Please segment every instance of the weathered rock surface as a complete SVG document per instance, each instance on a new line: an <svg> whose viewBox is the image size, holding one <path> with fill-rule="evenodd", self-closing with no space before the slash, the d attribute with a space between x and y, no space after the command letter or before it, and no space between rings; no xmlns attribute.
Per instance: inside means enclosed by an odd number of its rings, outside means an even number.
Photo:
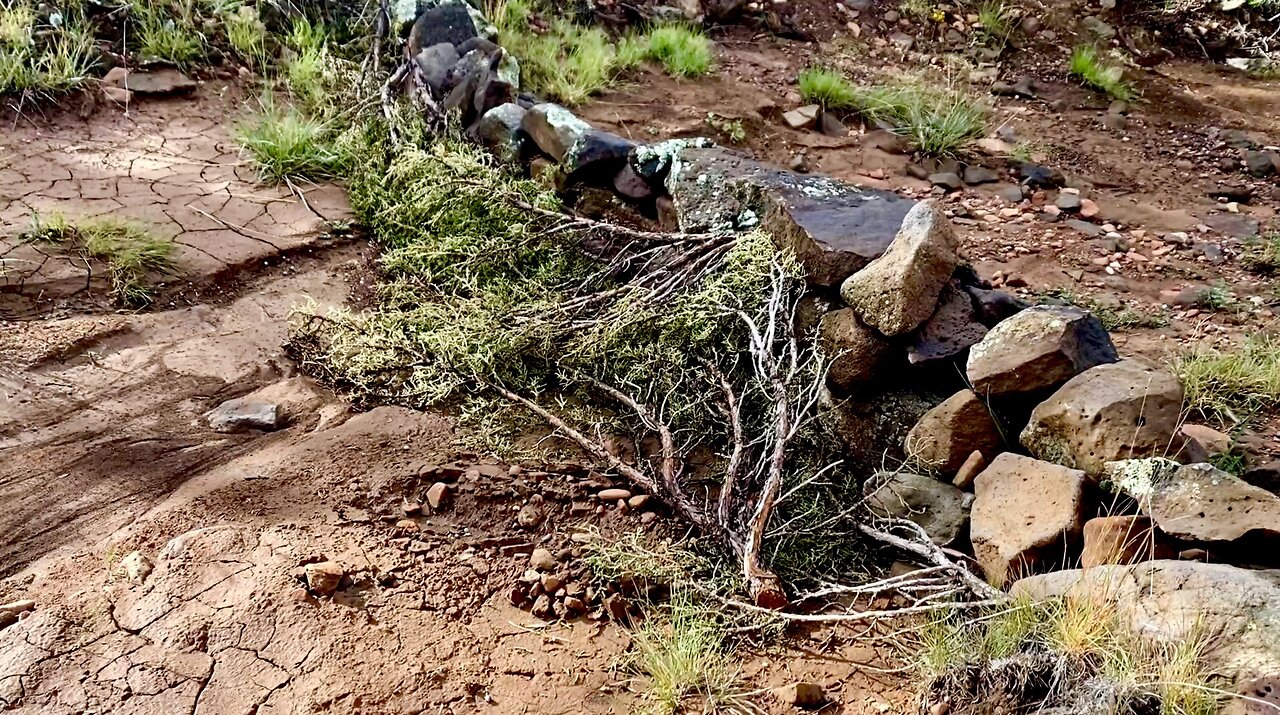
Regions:
<svg viewBox="0 0 1280 715"><path fill-rule="evenodd" d="M844 308L825 313L819 320L818 329L819 343L830 361L828 376L828 382L847 393L871 381L881 369L893 348L884 338L863 324L852 309Z"/></svg>
<svg viewBox="0 0 1280 715"><path fill-rule="evenodd" d="M975 480L976 497L971 512L971 538L976 559L992 584L1002 585L1012 579L1050 565L1063 563L1080 538L1084 521L1086 476L1084 472L1010 453L998 455Z"/></svg>
<svg viewBox="0 0 1280 715"><path fill-rule="evenodd" d="M345 575L345 570L337 563L330 561L317 562L304 565L305 578L309 589L316 594L322 596L330 596L337 590L342 579Z"/></svg>
<svg viewBox="0 0 1280 715"><path fill-rule="evenodd" d="M887 191L857 188L827 176L784 171L723 148L684 146L675 151L665 183L678 212L681 230L692 232L764 226L780 244L791 249L806 270L808 282L824 286L834 286L881 255L890 244L914 202Z"/></svg>
<svg viewBox="0 0 1280 715"><path fill-rule="evenodd" d="M906 452L911 459L923 466L948 476L956 474L974 450L986 454L995 454L1002 443L1000 432L988 408L972 390L964 390L957 393L924 415L909 432L906 439Z"/></svg>
<svg viewBox="0 0 1280 715"><path fill-rule="evenodd" d="M1280 537L1280 498L1208 464L1181 465L1168 459L1152 458L1117 461L1107 465L1105 473L1118 490L1136 500L1144 514L1148 514L1157 527L1174 538L1200 542L1231 542L1248 537L1269 540Z"/></svg>
<svg viewBox="0 0 1280 715"><path fill-rule="evenodd" d="M1178 429L1184 394L1178 377L1169 371L1138 359L1127 359L1091 368L1071 379L1032 411L1030 420L1020 437L1021 442L1033 456L1098 475L1102 473L1107 462L1126 459L1180 454L1185 441Z"/></svg>
<svg viewBox="0 0 1280 715"><path fill-rule="evenodd" d="M913 330L934 314L941 294L958 262L956 239L948 220L932 202L919 203L909 211L894 239L883 254L843 282L840 289L841 296L848 305L858 312L865 322L887 336L898 336Z"/></svg>
<svg viewBox="0 0 1280 715"><path fill-rule="evenodd" d="M530 108L524 116L522 122L522 127L539 149L557 161L562 161L570 151L592 128L588 124L560 105L544 103Z"/></svg>
<svg viewBox="0 0 1280 715"><path fill-rule="evenodd" d="M1046 305L1032 307L1017 313L996 325L983 340L970 349L967 371L972 388L983 397L1034 393L1056 387L1089 368L1116 361L1118 356L1107 332L1098 319L1085 311L1075 307Z"/></svg>
<svg viewBox="0 0 1280 715"><path fill-rule="evenodd" d="M1176 554L1167 537L1155 528L1150 518L1143 516L1121 515L1094 518L1085 523L1083 533L1084 545L1081 557L1081 567L1086 568L1111 564L1130 564L1159 559L1173 558Z"/></svg>
<svg viewBox="0 0 1280 715"><path fill-rule="evenodd" d="M266 431L273 431L283 426L284 420L277 404L245 398L236 398L223 403L208 413L207 418L211 428L219 432L231 432L241 429L256 429Z"/></svg>
<svg viewBox="0 0 1280 715"><path fill-rule="evenodd" d="M1219 673L1242 688L1255 678L1280 676L1280 583L1280 570L1247 570L1223 564L1165 560L1133 565L1102 566L1085 570L1069 570L1026 578L1013 585L1012 593L1036 598L1099 598L1115 604L1119 622L1140 635L1170 645L1180 644L1199 634L1211 633L1202 656L1209 672Z"/></svg>
<svg viewBox="0 0 1280 715"><path fill-rule="evenodd" d="M189 93L197 88L197 82L177 69L160 67L147 69L126 70L116 67L103 78L103 82L111 86L120 87L140 95L154 95L158 96Z"/></svg>
<svg viewBox="0 0 1280 715"><path fill-rule="evenodd" d="M410 31L409 46L415 54L421 50L442 43L446 43L457 46L479 35L478 28L471 12L464 2L445 2L426 9L417 17Z"/></svg>
<svg viewBox="0 0 1280 715"><path fill-rule="evenodd" d="M969 519L969 513L974 497L953 486L927 476L905 472L879 474L867 483L866 503L871 512L877 516L908 519L921 526L935 544L950 545L959 537Z"/></svg>
<svg viewBox="0 0 1280 715"><path fill-rule="evenodd" d="M483 114L467 132L473 140L492 151L501 161L511 163L517 162L528 149L529 139L521 127L526 110L515 103L506 103L491 109Z"/></svg>
<svg viewBox="0 0 1280 715"><path fill-rule="evenodd" d="M911 342L908 346L908 359L913 365L934 360L942 360L958 356L982 339L988 331L988 327L979 321L970 296L953 280L943 289L936 312L911 336Z"/></svg>
<svg viewBox="0 0 1280 715"><path fill-rule="evenodd" d="M451 69L458 63L460 56L454 44L447 42L442 42L424 48L415 55L414 59L424 79L432 93L438 97L443 93L446 80Z"/></svg>

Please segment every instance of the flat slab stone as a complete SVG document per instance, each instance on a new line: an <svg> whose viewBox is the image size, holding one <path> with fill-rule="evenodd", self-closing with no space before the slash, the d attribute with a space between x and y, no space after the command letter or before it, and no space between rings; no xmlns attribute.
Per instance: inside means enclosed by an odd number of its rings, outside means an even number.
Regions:
<svg viewBox="0 0 1280 715"><path fill-rule="evenodd" d="M823 175L800 174L767 165L736 152L718 147L685 147L679 152L666 179L666 186L673 199L682 232L741 229L763 226L780 244L791 248L806 271L809 283L833 287L884 253L900 229L904 217L916 202L887 191L856 187Z"/></svg>

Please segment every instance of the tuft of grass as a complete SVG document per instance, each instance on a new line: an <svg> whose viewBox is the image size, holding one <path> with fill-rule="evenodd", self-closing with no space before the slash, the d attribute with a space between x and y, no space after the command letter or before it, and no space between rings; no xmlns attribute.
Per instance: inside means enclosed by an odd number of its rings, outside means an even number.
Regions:
<svg viewBox="0 0 1280 715"><path fill-rule="evenodd" d="M1205 347L1196 348L1176 358L1172 366L1184 385L1186 406L1206 417L1225 424L1238 423L1255 413L1264 410L1273 410L1280 401L1280 337L1260 332L1247 338L1237 350L1225 352Z"/></svg>
<svg viewBox="0 0 1280 715"><path fill-rule="evenodd" d="M1252 272L1263 275L1272 275L1280 272L1280 230L1273 230L1265 233L1246 244L1243 260L1244 267Z"/></svg>
<svg viewBox="0 0 1280 715"><path fill-rule="evenodd" d="M1074 48L1069 61L1069 75L1082 81L1085 85L1102 92L1115 99L1129 102L1137 96L1133 86L1123 79L1123 67L1111 64L1102 57L1096 48L1090 45L1085 45Z"/></svg>
<svg viewBox="0 0 1280 715"><path fill-rule="evenodd" d="M309 116L292 106L280 107L268 96L261 101L261 111L251 119L237 124L235 134L237 141L253 160L262 178L272 182L283 182L287 179L311 180L329 178L339 175L347 164L347 154L336 143L331 122Z"/></svg>
<svg viewBox="0 0 1280 715"><path fill-rule="evenodd" d="M691 551L665 541L657 541L642 532L631 532L615 540L594 539L587 545L584 561L590 569L595 580L602 583L643 582L650 585L669 585L688 580L695 574L706 570L709 566L705 559Z"/></svg>
<svg viewBox="0 0 1280 715"><path fill-rule="evenodd" d="M978 22L981 28L981 36L989 42L998 46L1002 46L1006 44L1014 32L1013 15L1003 0L983 0L977 7Z"/></svg>
<svg viewBox="0 0 1280 715"><path fill-rule="evenodd" d="M582 26L563 18L553 19L547 31L541 33L532 23L534 11L528 0L502 0L488 13L499 32L499 44L520 59L523 83L536 93L542 94L568 105L576 105L613 85L622 73L638 65L645 59L647 46L633 37L614 43L601 28Z"/></svg>
<svg viewBox="0 0 1280 715"><path fill-rule="evenodd" d="M806 70L799 75L798 80L800 94L805 102L820 105L824 108L836 110L852 108L855 104L856 90L843 74L835 70L815 67Z"/></svg>
<svg viewBox="0 0 1280 715"><path fill-rule="evenodd" d="M96 217L72 221L62 214L52 214L44 217L37 215L33 217L31 230L22 236L26 240L52 243L79 252L87 258L101 261L107 266L113 297L122 305L137 306L149 303L154 291L147 283L149 273L168 269L172 264L173 242L155 236L146 225L136 221L114 217Z"/></svg>
<svg viewBox="0 0 1280 715"><path fill-rule="evenodd" d="M705 75L712 69L713 57L710 40L702 30L684 25L663 25L653 28L648 34L647 56L662 64L666 73L674 77L686 78Z"/></svg>
<svg viewBox="0 0 1280 715"><path fill-rule="evenodd" d="M1096 316L1108 331L1121 331L1145 328L1157 328L1166 327L1169 323L1169 316L1163 310L1152 310L1146 311L1131 307L1116 307L1101 303L1090 296L1077 294L1069 289L1052 289L1039 294L1040 302L1073 305L1087 310Z"/></svg>
<svg viewBox="0 0 1280 715"><path fill-rule="evenodd" d="M227 40L237 57L249 67L261 72L267 67L267 31L254 6L242 5L233 12L227 12L223 16Z"/></svg>
<svg viewBox="0 0 1280 715"><path fill-rule="evenodd" d="M0 94L17 93L55 94L66 91L89 81L89 72L97 61L98 52L92 36L72 17L68 17L61 27L36 30L37 15L31 5L26 3L16 3L0 8Z"/></svg>
<svg viewBox="0 0 1280 715"><path fill-rule="evenodd" d="M1026 694L1037 708L1071 705L1084 689L1107 694L1119 713L1137 704L1158 705L1161 715L1209 715L1216 713L1227 693L1215 686L1203 658L1210 635L1197 628L1178 644L1154 641L1120 624L1114 601L1092 596L1085 598L1060 598L1036 603L1023 596L993 612L967 620L951 615L933 617L921 630L917 667L929 680L933 695L945 697L949 686L970 687L975 682L990 681L993 692L963 692L973 698L1018 696L1017 691L1000 691L999 682L1016 682L1020 677L1043 678L1052 671L1051 682L1042 681L1042 687Z"/></svg>
<svg viewBox="0 0 1280 715"><path fill-rule="evenodd" d="M741 119L721 116L713 112L708 112L706 119L706 124L724 139L733 144L741 144L747 139L747 131Z"/></svg>
<svg viewBox="0 0 1280 715"><path fill-rule="evenodd" d="M198 17L194 3L190 0L179 0L176 4L149 2L134 0L129 6L133 25L134 39L138 54L144 58L164 61L186 67L204 55L204 38L195 27Z"/></svg>
<svg viewBox="0 0 1280 715"><path fill-rule="evenodd" d="M1201 310L1218 311L1229 308L1238 303L1235 295L1224 281L1219 280L1206 288L1196 297L1195 306Z"/></svg>
<svg viewBox="0 0 1280 715"><path fill-rule="evenodd" d="M665 607L650 615L644 626L632 633L633 650L630 663L633 670L645 678L652 712L668 714L687 711L748 713L752 711L736 669L725 645L725 630L711 609L698 604L685 593L677 593Z"/></svg>
<svg viewBox="0 0 1280 715"><path fill-rule="evenodd" d="M968 141L981 136L986 131L987 108L974 98L954 90L907 82L890 85L855 86L837 71L821 68L811 68L800 75L798 80L801 94L807 101L822 105L824 109L856 111L868 120L889 126L896 133L906 136L917 149L930 155L947 155L957 153Z"/></svg>

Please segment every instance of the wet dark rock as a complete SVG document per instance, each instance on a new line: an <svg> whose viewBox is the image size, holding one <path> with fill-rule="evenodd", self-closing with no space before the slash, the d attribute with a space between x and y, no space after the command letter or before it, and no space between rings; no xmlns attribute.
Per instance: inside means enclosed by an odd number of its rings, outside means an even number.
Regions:
<svg viewBox="0 0 1280 715"><path fill-rule="evenodd" d="M609 132L592 129L581 136L562 159L562 164L567 172L571 181L594 181L612 178L626 163L628 157L636 145L631 141Z"/></svg>
<svg viewBox="0 0 1280 715"><path fill-rule="evenodd" d="M679 214L680 229L692 232L762 226L781 244L790 247L807 272L809 283L833 287L883 253L899 230L903 219L915 202L888 191L856 187L821 174L799 174L762 163L738 153L718 147L700 148L690 142L673 147L677 162L669 154L657 164L679 167L667 175L665 184ZM638 150L632 161L640 169L645 159Z"/></svg>
<svg viewBox="0 0 1280 715"><path fill-rule="evenodd" d="M819 119L819 129L825 135L835 137L843 137L848 135L848 129L837 117L828 112L824 112Z"/></svg>
<svg viewBox="0 0 1280 715"><path fill-rule="evenodd" d="M1028 162L1022 164L1019 168L1019 176L1023 183L1040 188L1055 188L1063 185L1065 179L1061 171L1053 168Z"/></svg>
<svg viewBox="0 0 1280 715"><path fill-rule="evenodd" d="M415 56L423 49L442 43L448 43L456 47L478 36L477 26L471 12L465 4L460 2L448 2L427 9L420 14L411 29L409 39L410 50Z"/></svg>
<svg viewBox="0 0 1280 715"><path fill-rule="evenodd" d="M976 319L989 328L1027 308L1029 304L1016 296L1004 291L976 286L968 285L963 288L972 300Z"/></svg>
<svg viewBox="0 0 1280 715"><path fill-rule="evenodd" d="M479 73L473 101L477 116L482 116L491 109L515 101L519 90L519 66L515 59L504 50L499 49L491 58L487 67Z"/></svg>

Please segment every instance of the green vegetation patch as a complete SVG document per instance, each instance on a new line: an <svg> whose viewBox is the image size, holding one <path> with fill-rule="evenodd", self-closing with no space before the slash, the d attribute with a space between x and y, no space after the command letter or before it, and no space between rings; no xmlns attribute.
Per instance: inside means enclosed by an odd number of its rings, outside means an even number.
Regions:
<svg viewBox="0 0 1280 715"><path fill-rule="evenodd" d="M1221 423L1238 423L1262 411L1274 411L1280 402L1280 337L1270 334L1261 333L1248 337L1237 349L1226 351L1204 347L1192 349L1174 360L1173 367L1183 382L1187 407Z"/></svg>
<svg viewBox="0 0 1280 715"><path fill-rule="evenodd" d="M169 269L172 264L173 242L155 236L147 226L140 222L112 217L99 217L70 220L59 213L42 217L35 216L30 230L22 236L24 240L54 244L65 250L78 252L87 258L104 262L107 268L113 297L122 305L139 306L150 302L154 291L146 280L152 273Z"/></svg>
<svg viewBox="0 0 1280 715"><path fill-rule="evenodd" d="M27 93L50 95L68 91L91 80L91 71L98 61L98 50L79 12L67 14L58 26L42 24L41 16L32 4L24 2L0 5L0 94Z"/></svg>
<svg viewBox="0 0 1280 715"><path fill-rule="evenodd" d="M282 182L293 179L312 180L338 177L347 165L348 158L346 152L336 141L337 130L333 121L312 116L291 105L281 106L269 94L261 100L261 111L237 124L235 134L237 141L252 159L263 179L272 182Z"/></svg>
<svg viewBox="0 0 1280 715"><path fill-rule="evenodd" d="M814 67L799 75L799 86L802 97L831 111L853 111L870 121L885 124L908 139L916 149L931 155L946 155L958 153L969 141L984 135L989 111L980 101L966 94L950 89L912 82L903 82L887 85L855 85L837 71Z"/></svg>
<svg viewBox="0 0 1280 715"><path fill-rule="evenodd" d="M694 77L706 74L712 69L713 55L710 41L704 32L699 29L683 25L665 25L653 28L648 34L648 57L661 63L665 71L673 77Z"/></svg>
<svg viewBox="0 0 1280 715"><path fill-rule="evenodd" d="M1102 92L1114 99L1131 102L1137 95L1131 84L1123 78L1123 67L1111 63L1101 56L1098 50L1090 44L1073 49L1069 62L1069 75L1079 80L1085 85Z"/></svg>
<svg viewBox="0 0 1280 715"><path fill-rule="evenodd" d="M926 678L934 699L963 695L965 702L1025 702L1028 707L1083 706L1089 701L1112 703L1120 713L1133 707L1166 715L1214 715L1229 694L1216 685L1202 658L1212 634L1195 633L1178 644L1157 643L1127 629L1116 615L1115 604L1102 597L1077 597L1036 603L1023 597L972 618L953 614L931 619L921 631L916 665Z"/></svg>

